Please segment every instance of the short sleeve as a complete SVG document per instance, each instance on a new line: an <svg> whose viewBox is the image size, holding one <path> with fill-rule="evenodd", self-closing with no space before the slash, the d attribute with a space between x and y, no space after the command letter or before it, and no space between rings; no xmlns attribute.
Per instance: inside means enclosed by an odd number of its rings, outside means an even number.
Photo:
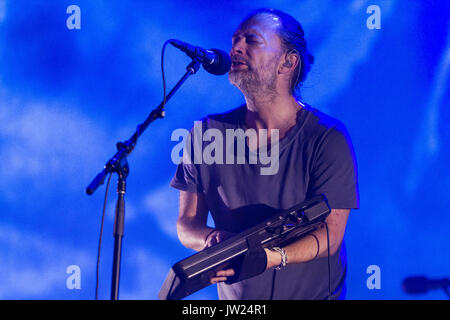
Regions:
<svg viewBox="0 0 450 320"><path fill-rule="evenodd" d="M202 125L200 121L198 125L191 129L187 137L183 151L183 156L181 161L178 165L175 173L169 185L179 190L192 192L193 193L199 193L203 192L203 188L201 182L200 170L199 166L195 162L195 152L194 143L201 143L201 135L196 134L196 130L199 129L201 133L201 127ZM199 140L195 141L197 136Z"/></svg>
<svg viewBox="0 0 450 320"><path fill-rule="evenodd" d="M170 187L171 186L179 190L192 192L193 193L199 193L204 192L200 182L198 170L194 164L188 164L181 162L177 167L175 174L170 183Z"/></svg>
<svg viewBox="0 0 450 320"><path fill-rule="evenodd" d="M308 193L310 196L323 194L327 197L329 204L332 209L359 209L359 196L356 158L351 141L346 129L342 124L328 129L317 145L312 161L310 176L310 182L308 188Z"/></svg>

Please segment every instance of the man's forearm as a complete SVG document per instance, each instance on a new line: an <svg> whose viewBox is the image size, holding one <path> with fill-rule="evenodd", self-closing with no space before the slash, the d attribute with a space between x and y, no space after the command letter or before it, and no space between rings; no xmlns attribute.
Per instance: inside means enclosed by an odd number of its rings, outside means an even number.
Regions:
<svg viewBox="0 0 450 320"><path fill-rule="evenodd" d="M313 260L313 259L325 257L328 255L327 232L324 223L320 227L309 235L302 238L284 248L287 258L287 263L301 263ZM332 209L330 214L326 220L329 232L330 255L334 255L338 249L344 236L347 221L350 209ZM266 249L268 263L267 264L267 268L272 268L278 266L281 261L281 257L279 253Z"/></svg>
<svg viewBox="0 0 450 320"><path fill-rule="evenodd" d="M309 235L289 245L285 248L286 252L292 263L300 263L310 261L316 258L326 257L328 254L328 247L327 234L326 229L324 224L320 227ZM333 255L336 251L340 243L338 243L333 230L329 230L330 255Z"/></svg>
<svg viewBox="0 0 450 320"><path fill-rule="evenodd" d="M205 226L199 226L194 220L187 218L183 219L179 219L177 223L177 231L179 239L183 245L189 248L193 249L197 251L204 250L207 236L215 229Z"/></svg>
<svg viewBox="0 0 450 320"><path fill-rule="evenodd" d="M325 225L310 234L284 247L286 254L288 264L308 262L317 258L327 257L328 253L327 235ZM279 253L268 250L266 250L268 260L267 265L267 269L280 265L281 261L281 257ZM329 228L330 255L333 255L337 250L341 241Z"/></svg>

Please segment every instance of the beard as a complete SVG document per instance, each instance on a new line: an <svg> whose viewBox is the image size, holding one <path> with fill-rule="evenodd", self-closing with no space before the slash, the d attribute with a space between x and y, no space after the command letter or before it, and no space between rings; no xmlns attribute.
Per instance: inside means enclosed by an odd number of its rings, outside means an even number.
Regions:
<svg viewBox="0 0 450 320"><path fill-rule="evenodd" d="M268 61L265 65L255 68L248 64L246 69L230 70L228 75L230 83L235 86L246 96L251 98L256 95L272 94L276 93L277 71L277 67L278 57L274 57L272 60Z"/></svg>

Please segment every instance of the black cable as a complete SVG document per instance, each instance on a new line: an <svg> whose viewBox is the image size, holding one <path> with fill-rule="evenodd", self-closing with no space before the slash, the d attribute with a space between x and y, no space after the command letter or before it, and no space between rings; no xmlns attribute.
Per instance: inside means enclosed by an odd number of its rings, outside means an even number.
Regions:
<svg viewBox="0 0 450 320"><path fill-rule="evenodd" d="M277 270L274 269L273 271L272 280L272 284L270 298L269 300L273 300L274 296L275 286L276 274Z"/></svg>
<svg viewBox="0 0 450 320"><path fill-rule="evenodd" d="M325 224L327 236L327 253L328 273L328 300L331 300L331 274L330 255L330 249L329 232L328 225L325 220L323 223ZM274 273L272 279L272 285L270 297L270 300L273 300L276 274L276 270L274 270Z"/></svg>
<svg viewBox="0 0 450 320"><path fill-rule="evenodd" d="M161 53L161 68L163 87L163 100L159 110L161 118L162 117L164 116L164 109L166 102L167 98L166 89L166 83L164 67L164 63L165 49L168 43L169 44L172 40L173 39L168 39L163 45ZM137 143L137 139L138 139L141 133L141 128L142 124L141 124L137 126L136 131L136 139L135 144ZM131 154L132 150L128 153Z"/></svg>
<svg viewBox="0 0 450 320"><path fill-rule="evenodd" d="M161 53L161 69L163 85L163 100L161 108L162 113L163 112L166 102L166 83L164 67L164 55L166 46L172 41L172 39L168 39L163 45Z"/></svg>
<svg viewBox="0 0 450 320"><path fill-rule="evenodd" d="M275 288L275 283L277 270L274 269L273 272L272 281L272 285L271 289L270 298L269 300L273 300ZM280 228L280 230L278 234L278 238L279 237L283 236L281 234L283 231L287 221L289 217L287 214ZM287 233L285 236L287 237Z"/></svg>
<svg viewBox="0 0 450 320"><path fill-rule="evenodd" d="M329 292L328 296L328 300L331 300L331 276L330 257L330 248L329 233L328 226L325 220L324 223L326 228L327 236L327 251L328 269L328 283L329 281L328 288L328 292Z"/></svg>
<svg viewBox="0 0 450 320"><path fill-rule="evenodd" d="M95 296L95 300L98 300L98 296L99 278L99 270L100 260L101 246L103 230L104 221L106 209L107 197L110 184L110 182L112 174L110 172L109 177L107 183L104 199L104 202L102 214L100 232L99 236L98 251L97 256L96 275L96 279Z"/></svg>

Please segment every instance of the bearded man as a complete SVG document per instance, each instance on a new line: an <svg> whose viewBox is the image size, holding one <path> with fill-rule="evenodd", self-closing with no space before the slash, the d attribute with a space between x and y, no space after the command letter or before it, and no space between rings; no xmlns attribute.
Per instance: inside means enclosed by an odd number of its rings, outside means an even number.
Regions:
<svg viewBox="0 0 450 320"><path fill-rule="evenodd" d="M346 253L343 239L350 210L359 208L356 163L352 145L345 126L339 121L300 101L298 91L305 79L313 60L308 51L301 24L291 16L278 10L260 9L253 12L242 21L232 38L230 82L242 92L245 98L245 104L228 112L207 116L201 122L203 129L218 129L225 137L227 130L253 130L267 133L267 145L261 142L260 135L255 139L246 139L246 159L268 145L276 145L278 149L277 170L269 174L262 175L260 169L265 165L260 163L224 163L205 164L183 161L178 167L170 185L180 190L180 204L177 225L178 236L183 245L198 251L213 245L266 219L275 212L289 208L316 195L323 194L327 197L331 212L327 218L328 234L326 228L320 228L283 248L264 249L266 266L265 271L253 277L231 284L224 283L228 278L235 275L235 269L220 270L210 281L218 284L219 299L336 299L345 297ZM215 229L207 226L208 212L212 215L215 225ZM231 152L226 147L224 152Z"/></svg>

